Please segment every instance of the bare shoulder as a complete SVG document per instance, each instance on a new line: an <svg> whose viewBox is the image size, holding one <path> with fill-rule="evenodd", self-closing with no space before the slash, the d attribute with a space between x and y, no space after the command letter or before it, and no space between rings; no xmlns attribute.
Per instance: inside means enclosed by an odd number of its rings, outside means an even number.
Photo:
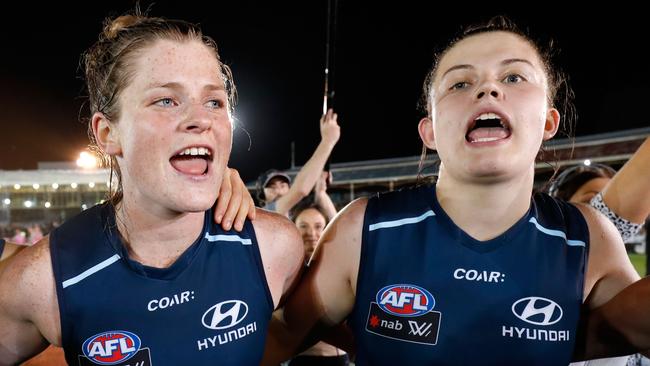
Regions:
<svg viewBox="0 0 650 366"><path fill-rule="evenodd" d="M590 247L588 264L584 291L585 301L591 307L599 306L610 299L624 288L639 279L639 275L637 274L628 257L622 239L615 226L603 215L592 207L584 204L575 204L583 215L589 227Z"/></svg>
<svg viewBox="0 0 650 366"><path fill-rule="evenodd" d="M9 286L13 289L13 292L32 289L37 290L42 289L47 281L43 280L49 278L51 283L54 282L51 264L51 259L49 245L49 237L46 237L36 244L23 250L19 253L9 262L5 272L1 276L0 287Z"/></svg>
<svg viewBox="0 0 650 366"><path fill-rule="evenodd" d="M320 285L331 282L333 272L344 277L338 280L349 284L351 293L355 295L360 258L363 230L363 224L367 202L367 198L360 198L351 202L335 216L334 220L325 229L317 247L312 262L312 266L319 274L315 279Z"/></svg>
<svg viewBox="0 0 650 366"><path fill-rule="evenodd" d="M302 250L302 244L300 235L294 223L284 216L279 214L262 209L257 209L257 215L256 220L252 221L258 241L260 242L260 247L264 246L264 249L269 249L281 252L291 250L292 252L297 249Z"/></svg>
<svg viewBox="0 0 650 366"><path fill-rule="evenodd" d="M280 298L289 290L297 278L302 266L304 254L304 249L301 236L293 223L284 216L262 209L258 209L256 218L253 222L267 281L275 306L280 302Z"/></svg>
<svg viewBox="0 0 650 366"><path fill-rule="evenodd" d="M25 248L25 246L16 244L9 242L5 242L4 249L0 255L0 261L7 259L16 254L21 250Z"/></svg>
<svg viewBox="0 0 650 366"><path fill-rule="evenodd" d="M320 242L321 244L328 243L326 247L331 247L344 246L344 248L353 247L360 244L366 207L368 202L367 198L360 198L351 202L336 215L323 234L323 238Z"/></svg>
<svg viewBox="0 0 650 366"><path fill-rule="evenodd" d="M8 264L10 259L26 247L21 245L14 244L14 243L7 242L4 244L4 248L0 254L0 275L3 270Z"/></svg>
<svg viewBox="0 0 650 366"><path fill-rule="evenodd" d="M21 251L11 260L0 276L0 306L3 310L3 316L21 322L32 323L49 342L55 344L60 344L60 327L58 309L58 303L53 272L51 262L49 236L44 238L36 244Z"/></svg>

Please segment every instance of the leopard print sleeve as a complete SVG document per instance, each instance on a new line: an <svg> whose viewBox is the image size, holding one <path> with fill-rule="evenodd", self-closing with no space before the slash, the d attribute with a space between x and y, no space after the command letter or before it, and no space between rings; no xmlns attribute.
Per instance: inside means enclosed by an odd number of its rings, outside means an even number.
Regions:
<svg viewBox="0 0 650 366"><path fill-rule="evenodd" d="M622 237L624 242L626 241L639 231L642 227L643 223L639 224L631 222L619 216L611 210L605 203L603 199L602 193L599 193L590 200L590 205L599 211L607 217L616 227L620 233Z"/></svg>

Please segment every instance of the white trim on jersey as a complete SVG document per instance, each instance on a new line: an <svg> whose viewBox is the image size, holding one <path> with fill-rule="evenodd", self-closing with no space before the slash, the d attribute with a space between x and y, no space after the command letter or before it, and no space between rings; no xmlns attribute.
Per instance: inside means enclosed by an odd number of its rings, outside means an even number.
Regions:
<svg viewBox="0 0 650 366"><path fill-rule="evenodd" d="M109 266L117 261L121 258L117 253L111 257L101 262L78 275L74 277L64 281L62 283L64 289L69 286L73 285L81 281L99 271Z"/></svg>
<svg viewBox="0 0 650 366"><path fill-rule="evenodd" d="M210 242L222 241L229 242L239 242L243 245L252 245L252 243L251 239L246 239L242 238L237 235L211 235L207 232L206 231L205 238Z"/></svg>
<svg viewBox="0 0 650 366"><path fill-rule="evenodd" d="M585 242L578 240L571 240L567 239L566 235L563 231L549 229L544 227L538 223L536 219L533 217L528 221L533 224L534 224L536 228L540 231L545 234L562 238L566 241L567 245L572 246L579 246L586 247Z"/></svg>
<svg viewBox="0 0 650 366"><path fill-rule="evenodd" d="M369 225L369 231L373 231L379 229L396 227L405 225L418 223L422 221L431 216L435 216L435 214L431 209L423 214L417 217L406 218L397 220L381 222Z"/></svg>

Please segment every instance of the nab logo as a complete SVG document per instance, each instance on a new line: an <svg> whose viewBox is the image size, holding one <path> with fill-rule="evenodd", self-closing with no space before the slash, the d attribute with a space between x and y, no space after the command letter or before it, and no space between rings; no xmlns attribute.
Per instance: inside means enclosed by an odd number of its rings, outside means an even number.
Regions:
<svg viewBox="0 0 650 366"><path fill-rule="evenodd" d="M206 328L217 330L230 328L241 322L246 316L249 308L245 302L238 300L228 300L217 304L209 308L204 314L202 318L202 323Z"/></svg>
<svg viewBox="0 0 650 366"><path fill-rule="evenodd" d="M83 343L82 348L84 355L94 363L102 365L113 365L127 360L134 356L140 348L141 344L140 338L133 333L125 331L110 331L95 335L89 338Z"/></svg>
<svg viewBox="0 0 650 366"><path fill-rule="evenodd" d="M390 285L383 288L376 294L376 301L382 310L390 314L403 317L416 317L431 311L435 305L434 297L425 289L419 286L404 284Z"/></svg>
<svg viewBox="0 0 650 366"><path fill-rule="evenodd" d="M527 297L516 301L512 306L512 311L515 316L524 321L531 324L547 326L557 323L562 318L563 312L561 307L553 301L542 297Z"/></svg>

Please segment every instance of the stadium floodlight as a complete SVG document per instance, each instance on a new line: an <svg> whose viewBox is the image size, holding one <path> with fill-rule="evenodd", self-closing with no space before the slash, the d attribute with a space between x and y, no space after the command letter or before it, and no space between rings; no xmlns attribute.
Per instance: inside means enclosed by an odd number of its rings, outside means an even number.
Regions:
<svg viewBox="0 0 650 366"><path fill-rule="evenodd" d="M96 157L90 153L86 151L82 151L79 155L79 157L76 162L77 166L78 166L84 169L93 169L97 168L98 163Z"/></svg>

